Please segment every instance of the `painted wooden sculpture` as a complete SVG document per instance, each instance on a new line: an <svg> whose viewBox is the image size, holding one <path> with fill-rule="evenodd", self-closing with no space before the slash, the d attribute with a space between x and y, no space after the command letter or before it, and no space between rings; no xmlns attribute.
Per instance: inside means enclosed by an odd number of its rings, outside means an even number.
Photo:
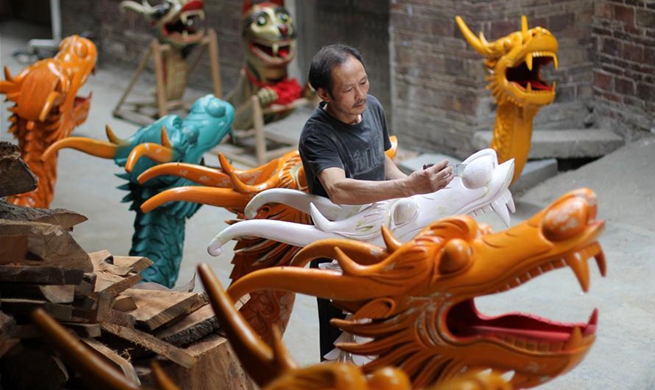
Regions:
<svg viewBox="0 0 655 390"><path fill-rule="evenodd" d="M467 42L480 54L485 58L488 86L497 104L497 113L491 146L498 154L500 163L514 158L516 166L512 183L521 175L530 151L533 123L533 119L541 107L552 103L555 98L555 81L550 86L541 77L541 69L552 62L556 70L558 66L557 55L558 43L555 37L546 29L539 27L528 29L527 17L522 16L521 31L515 32L489 43L481 32L477 38L458 15L456 21Z"/></svg>
<svg viewBox="0 0 655 390"><path fill-rule="evenodd" d="M182 258L185 230L185 221L195 214L200 205L186 202L174 202L158 209L152 213L141 212L141 205L154 196L169 189L190 185L191 181L171 176L160 177L142 184L137 179L140 174L159 163L174 161L180 163L199 164L204 154L219 143L230 131L235 109L230 104L212 96L208 95L197 100L184 120L176 115L168 115L161 118L151 125L140 128L135 134L126 140L118 139L107 125L107 135L109 142L87 138L71 137L53 144L45 154L49 156L63 148L73 148L98 157L112 159L119 167L125 167L127 172L116 175L129 181L119 188L130 192L121 201L131 203L130 208L136 212L130 256L146 256L155 264L142 272L143 280L155 282L172 288L177 279Z"/></svg>
<svg viewBox="0 0 655 390"><path fill-rule="evenodd" d="M253 125L253 109L250 103L253 96L257 96L262 107L266 107L272 104L286 105L301 97L302 89L297 80L289 78L287 66L296 57L296 30L291 16L284 6L284 0L260 1L244 0L242 14L242 43L244 55L244 64L235 87L225 98L237 108L234 129L250 129ZM288 111L265 116L263 121L268 122L279 119L289 113Z"/></svg>
<svg viewBox="0 0 655 390"><path fill-rule="evenodd" d="M203 0L164 0L156 6L152 6L145 0L141 2L124 1L119 4L121 9L135 12L143 17L150 25L152 32L160 43L170 45L172 50L162 51L162 64L164 71L165 96L167 101L179 100L183 98L186 88L189 71L189 66L187 62L187 58L195 44L199 43L205 36L205 31L198 24L205 19Z"/></svg>
<svg viewBox="0 0 655 390"><path fill-rule="evenodd" d="M302 191L307 191L307 185L299 153L291 152L260 167L248 170L236 170L223 155L218 155L223 169L215 169L189 164L163 164L146 171L138 180L143 183L162 175L174 175L195 182L198 186L172 188L153 197L142 205L142 210L147 213L170 202L188 201L222 207L234 213L238 219L242 219L245 207L252 198L262 191L273 188L284 188ZM241 308L241 312L266 342L273 343L272 325L275 324L283 333L286 328L296 295L281 291L260 291L252 294L248 302ZM255 270L288 264L299 249L285 244L260 238L242 239L237 243L232 263L234 267L229 277L234 281ZM260 209L254 218L287 221L302 224L310 224L309 216L297 210L281 205L270 204ZM395 155L395 146L390 155Z"/></svg>
<svg viewBox="0 0 655 390"><path fill-rule="evenodd" d="M598 313L595 309L587 323L561 323L532 315L513 313L493 317L482 314L476 309L475 298L513 289L544 273L558 268L569 267L577 278L583 291L589 291L590 271L587 260L594 256L602 276L606 274L606 260L597 239L604 228L604 221L597 219L597 199L590 189L580 189L566 194L526 221L504 231L493 234L488 226L480 226L470 216L453 216L433 223L404 245L383 226L384 247L352 240L336 239L321 240L301 249L289 267L278 267L254 272L233 283L228 292L233 301L260 289L278 289L330 299L338 306L353 314L351 320L332 320L333 324L356 336L373 338L369 343L338 343L340 349L357 355L374 356L373 360L362 367L367 374L386 366L402 368L417 388L456 377L469 370L489 368L503 372L513 370L512 386L526 388L537 386L567 372L580 363L595 341ZM337 260L343 272L302 268L313 258L332 258Z"/></svg>
<svg viewBox="0 0 655 390"><path fill-rule="evenodd" d="M354 390L408 390L412 388L407 376L403 371L393 367L384 367L369 375L364 374L361 368L350 364L338 363L321 364L299 369L281 342L278 331L274 345L270 347L261 341L224 291L215 275L205 263L198 270L215 312L236 354L251 377L263 390L286 390L290 389L305 390L315 389ZM137 390L142 388L129 380L114 367L104 360L43 310L38 309L32 313L33 321L38 329L62 356L65 362L80 374L82 381L90 388L101 388L109 390ZM431 386L425 390L510 390L512 386L498 374L491 372L478 372L462 376L446 383ZM153 371L156 388L162 390L178 390L177 386L173 383L156 361L153 365Z"/></svg>
<svg viewBox="0 0 655 390"><path fill-rule="evenodd" d="M514 212L513 200L508 188L514 169L513 159L498 166L496 154L492 149L486 149L472 155L464 161L466 167L460 177L455 177L447 188L434 193L378 202L362 206L343 206L335 205L326 198L306 194L302 192L283 189L265 191L253 198L246 208L246 217L252 217L258 208L268 203L279 203L311 215L314 225L305 225L289 222L256 219L240 222L221 231L208 246L209 253L214 256L220 255L222 246L234 238L244 236L255 236L279 241L296 246L303 247L318 239L337 238L347 238L381 245L383 242L380 228L385 225L402 242L408 241L429 224L438 219L457 214L477 214L494 210L508 227L510 223L509 211Z"/></svg>
<svg viewBox="0 0 655 390"><path fill-rule="evenodd" d="M11 76L8 67L4 69L6 80L0 81L0 93L6 95L8 100L16 104L9 109L13 114L10 118L11 124L9 130L18 141L23 159L38 179L37 190L9 197L9 201L18 205L42 208L48 208L53 198L57 174L57 156L52 155L42 159L43 152L54 143L69 136L75 127L85 122L91 104L91 94L87 97L76 96L78 92L86 82L90 74L95 71L97 52L95 44L87 39L74 35L63 39L55 57L39 61L29 66L16 76Z"/></svg>

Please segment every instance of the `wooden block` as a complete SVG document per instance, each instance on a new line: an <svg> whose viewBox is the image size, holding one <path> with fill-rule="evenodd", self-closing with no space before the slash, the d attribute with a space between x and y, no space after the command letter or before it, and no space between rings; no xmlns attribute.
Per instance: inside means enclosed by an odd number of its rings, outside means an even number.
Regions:
<svg viewBox="0 0 655 390"><path fill-rule="evenodd" d="M21 221L13 221L5 219L0 219L0 236L24 236L28 237L28 259L23 262L29 265L52 266L81 270L85 272L93 272L93 266L88 255L71 236L69 231L61 226L35 222Z"/></svg>
<svg viewBox="0 0 655 390"><path fill-rule="evenodd" d="M149 267L153 264L152 260L145 257L131 256L114 256L114 265L121 267L130 267L133 272L140 273L144 270Z"/></svg>
<svg viewBox="0 0 655 390"><path fill-rule="evenodd" d="M113 350L93 338L83 338L81 341L88 345L109 363L113 365L130 380L137 385L141 384L140 380L132 364Z"/></svg>
<svg viewBox="0 0 655 390"><path fill-rule="evenodd" d="M141 274L130 273L125 277L119 276L108 272L100 271L96 273L97 280L96 278L95 291L96 293L103 292L107 292L115 297L122 292L135 285L141 280Z"/></svg>
<svg viewBox="0 0 655 390"><path fill-rule="evenodd" d="M16 145L1 140L0 145L0 197L3 197L22 193L32 191L37 188L37 180L21 157L20 149Z"/></svg>
<svg viewBox="0 0 655 390"><path fill-rule="evenodd" d="M0 282L30 283L44 285L76 285L81 283L85 271L77 269L69 269L50 266L11 265L0 265Z"/></svg>
<svg viewBox="0 0 655 390"><path fill-rule="evenodd" d="M41 300L46 300L52 303L72 303L75 298L75 285L40 285L21 283L0 283L0 296L8 298L25 298Z"/></svg>
<svg viewBox="0 0 655 390"><path fill-rule="evenodd" d="M33 310L40 307L44 309L49 314L56 319L63 321L69 321L73 316L73 306L52 303L45 301L24 299L12 298L0 298L0 304L3 311L11 314L16 317L27 318Z"/></svg>
<svg viewBox="0 0 655 390"><path fill-rule="evenodd" d="M33 222L45 223L53 225L58 225L67 230L78 224L87 220L86 217L76 212L64 209L54 209L32 208L15 205L5 201L0 200L0 219L16 221Z"/></svg>
<svg viewBox="0 0 655 390"><path fill-rule="evenodd" d="M95 273L84 273L81 283L76 286L75 291L75 298L84 297L89 297L95 290L95 286L97 277Z"/></svg>
<svg viewBox="0 0 655 390"><path fill-rule="evenodd" d="M185 346L197 341L210 334L219 328L219 324L211 305L207 304L206 305L171 325L165 328L158 330L154 335L158 338L176 346Z"/></svg>
<svg viewBox="0 0 655 390"><path fill-rule="evenodd" d="M235 389L246 390L254 390L258 388L242 367L226 339L217 335L211 335L184 349L187 353L197 359L197 364L190 369L165 361L159 361L165 372L180 389L191 390L231 390ZM141 380L143 386L155 386L151 372L139 369L150 364L150 360L135 362L138 373L142 373Z"/></svg>
<svg viewBox="0 0 655 390"><path fill-rule="evenodd" d="M119 295L115 300L113 304L112 309L117 310L123 312L127 312L138 309L134 300L131 296L123 295Z"/></svg>
<svg viewBox="0 0 655 390"><path fill-rule="evenodd" d="M93 323L104 321L108 319L110 314L111 306L113 302L113 296L109 293L104 291L97 293L94 299L95 303L90 309L83 309L75 307L73 314L76 318L75 320L77 323L81 319L86 320L82 322L95 322Z"/></svg>
<svg viewBox="0 0 655 390"><path fill-rule="evenodd" d="M111 324L118 325L123 327L134 328L136 323L136 318L132 315L115 310L110 310L109 318L104 321Z"/></svg>
<svg viewBox="0 0 655 390"><path fill-rule="evenodd" d="M27 257L28 240L27 236L17 235L9 235L5 236L0 236L0 264L5 264L18 263L24 261Z"/></svg>
<svg viewBox="0 0 655 390"><path fill-rule="evenodd" d="M101 336L101 328L99 323L90 324L86 324L66 322L60 323L67 328L73 331L81 338L97 338Z"/></svg>
<svg viewBox="0 0 655 390"><path fill-rule="evenodd" d="M203 299L200 293L188 293L173 291L129 289L123 292L123 295L132 297L138 308L127 313L134 315L137 321L137 325L151 331L189 313L198 308Z"/></svg>
<svg viewBox="0 0 655 390"><path fill-rule="evenodd" d="M130 342L153 352L182 366L186 368L190 368L194 366L197 361L197 359L185 351L156 338L152 335L141 331L105 322L101 324L101 329Z"/></svg>

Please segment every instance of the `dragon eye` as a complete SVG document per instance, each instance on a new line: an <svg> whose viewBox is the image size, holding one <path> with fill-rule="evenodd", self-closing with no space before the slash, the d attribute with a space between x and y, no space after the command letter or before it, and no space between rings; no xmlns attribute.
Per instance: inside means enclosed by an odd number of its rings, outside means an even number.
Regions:
<svg viewBox="0 0 655 390"><path fill-rule="evenodd" d="M462 269L470 263L472 258L471 250L469 245L465 240L456 238L457 239L451 239L444 247L439 266L439 271L442 275L456 272Z"/></svg>
<svg viewBox="0 0 655 390"><path fill-rule="evenodd" d="M281 20L286 23L287 22L289 21L290 17L287 13L281 13L279 16L280 20Z"/></svg>
<svg viewBox="0 0 655 390"><path fill-rule="evenodd" d="M256 21L258 26L263 26L267 24L267 18L264 16L259 16Z"/></svg>
<svg viewBox="0 0 655 390"><path fill-rule="evenodd" d="M206 109L207 113L209 113L212 117L216 117L217 118L225 116L226 112L226 108L225 107L219 100L215 99L214 99L207 105Z"/></svg>

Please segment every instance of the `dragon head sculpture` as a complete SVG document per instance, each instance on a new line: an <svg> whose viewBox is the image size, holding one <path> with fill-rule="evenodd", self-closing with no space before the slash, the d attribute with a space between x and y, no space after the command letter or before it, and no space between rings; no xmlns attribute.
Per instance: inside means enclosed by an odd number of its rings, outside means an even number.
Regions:
<svg viewBox="0 0 655 390"><path fill-rule="evenodd" d="M57 54L52 58L39 61L29 66L16 76L12 76L6 66L4 70L6 80L0 82L0 93L6 94L8 100L16 103L10 110L13 114L10 119L11 124L9 130L18 140L22 157L39 180L39 186L35 191L10 198L11 202L25 206L47 208L52 200L56 178L56 158L42 159L41 155L51 144L70 135L74 128L86 120L90 106L91 94L87 97L78 96L78 92L86 82L90 74L95 72L97 49L92 41L76 35L72 35L62 40Z"/></svg>
<svg viewBox="0 0 655 390"><path fill-rule="evenodd" d="M209 94L195 101L188 116L184 119L176 115L166 115L150 125L141 128L125 141L116 137L108 125L106 129L109 142L77 137L72 137L56 142L44 154L45 159L63 148L73 148L98 157L113 159L118 166L125 167L127 172L116 175L130 181L119 188L130 192L122 201L132 203L130 208L137 212L131 255L148 256L155 264L143 272L144 279L172 287L175 283L178 274L184 237L184 221L196 212L200 205L184 202L175 202L160 209L153 215L145 216L140 208L142 204L157 194L170 189L190 185L190 181L174 176L161 176L141 184L137 179L142 173L160 163L173 162L191 164L200 164L203 155L218 144L231 130L231 126L234 115L234 108L228 103Z"/></svg>
<svg viewBox="0 0 655 390"><path fill-rule="evenodd" d="M142 4L132 1L124 1L120 3L120 9L133 11L143 16L150 24L154 34L160 42L170 44L174 47L179 49L199 42L205 35L204 29L198 25L205 19L204 8L204 4L202 0L163 0L162 3L152 7L147 0L142 0Z"/></svg>
<svg viewBox="0 0 655 390"><path fill-rule="evenodd" d="M557 56L558 44L556 39L547 29L540 27L528 29L527 17L522 17L521 30L498 39L490 44L481 32L477 38L459 15L456 20L459 27L466 40L476 51L484 57L487 70L488 87L499 104L510 102L522 107L529 106L539 107L552 103L555 97L555 82L550 85L541 78L541 69L552 62L556 70L558 66Z"/></svg>
<svg viewBox="0 0 655 390"><path fill-rule="evenodd" d="M299 368L281 342L279 332L276 332L275 342L271 348L263 343L238 311L222 287L217 277L206 264L201 264L198 270L216 315L233 348L246 371L261 389L268 390L409 390L413 388L404 371L394 367L384 367L367 376L358 366L345 363L325 363L303 368ZM68 365L78 373L85 384L91 388L99 387L110 390L137 390L144 389L132 381L105 360L101 358L89 347L55 320L44 309L37 309L31 314L32 320L37 328L54 347ZM486 371L466 374L446 383L430 386L424 390L511 390L512 386L500 375ZM152 364L153 378L158 390L179 390L155 359Z"/></svg>
<svg viewBox="0 0 655 390"><path fill-rule="evenodd" d="M252 0L246 0L243 5L242 20L242 36L246 61L247 71L253 73L260 82L269 82L279 80L287 76L287 66L296 56L296 30L290 14L284 7L284 0L278 0L253 4Z"/></svg>
<svg viewBox="0 0 655 390"><path fill-rule="evenodd" d="M477 38L464 22L458 15L456 21L467 42L480 54L484 57L487 70L488 88L497 102L496 122L490 147L498 153L499 161L503 162L513 158L516 166L512 183L519 179L529 155L534 117L541 107L552 103L555 98L556 83L549 84L541 78L542 68L551 63L558 69L557 51L558 43L554 36L546 29L539 27L528 29L527 17L522 17L521 30L498 39L491 43L487 42L482 33Z"/></svg>
<svg viewBox="0 0 655 390"><path fill-rule="evenodd" d="M372 338L368 343L343 343L336 345L345 352L376 357L362 368L368 373L390 364L408 373L415 388L449 379L474 369L512 370L516 373L510 382L517 388L534 387L570 370L582 360L593 344L597 325L597 309L587 323L562 323L522 313L514 313L493 317L480 313L475 306L475 298L512 289L556 268L570 267L585 292L591 283L587 259L594 256L602 276L606 273L605 256L597 240L604 227L603 220L597 220L597 200L592 190L581 189L566 194L525 222L495 234L487 227L480 228L472 217L459 216L442 219L430 225L411 241L402 244L384 228L386 248L350 240L334 239L318 241L302 249L293 261L298 267L273 268L254 272L235 282L227 291L234 301L257 289L277 289L327 298L354 315L349 321L332 320L334 324L356 336ZM301 268L310 260L318 257L336 259L343 272Z"/></svg>
<svg viewBox="0 0 655 390"><path fill-rule="evenodd" d="M455 177L447 188L434 193L384 201L362 206L345 206L335 205L326 198L287 189L277 189L265 191L255 196L245 209L246 217L253 217L260 207L268 203L285 204L312 216L315 225L296 224L291 222L257 219L239 222L224 229L209 244L208 250L211 255L219 256L222 246L233 238L245 236L256 236L280 241L291 245L303 247L316 240L331 238L347 238L382 245L383 241L380 228L385 225L401 241L408 241L435 220L457 214L480 214L487 211L493 211L502 219L506 226L510 225L510 211L514 211L513 199L508 189L513 173L513 160L498 165L496 154L492 149L485 149L470 156L464 162L466 167L460 177Z"/></svg>

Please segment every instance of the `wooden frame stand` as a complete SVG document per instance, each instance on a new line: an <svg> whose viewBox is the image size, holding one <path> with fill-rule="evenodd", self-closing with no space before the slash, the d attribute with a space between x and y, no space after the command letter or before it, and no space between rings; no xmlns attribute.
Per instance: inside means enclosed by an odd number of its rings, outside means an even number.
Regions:
<svg viewBox="0 0 655 390"><path fill-rule="evenodd" d="M188 110L192 103L181 99L167 100L166 95L162 54L173 49L170 45L158 43L157 39L153 39L130 83L112 112L115 117L123 119L142 125L149 125L156 119L166 115L172 110L181 108ZM155 100L126 102L128 96L146 67L152 55L156 80L156 91ZM205 36L198 44L203 50L208 46L214 95L222 98L218 44L216 34L213 29L208 29ZM189 68L188 74L191 74L202 56L201 52Z"/></svg>

